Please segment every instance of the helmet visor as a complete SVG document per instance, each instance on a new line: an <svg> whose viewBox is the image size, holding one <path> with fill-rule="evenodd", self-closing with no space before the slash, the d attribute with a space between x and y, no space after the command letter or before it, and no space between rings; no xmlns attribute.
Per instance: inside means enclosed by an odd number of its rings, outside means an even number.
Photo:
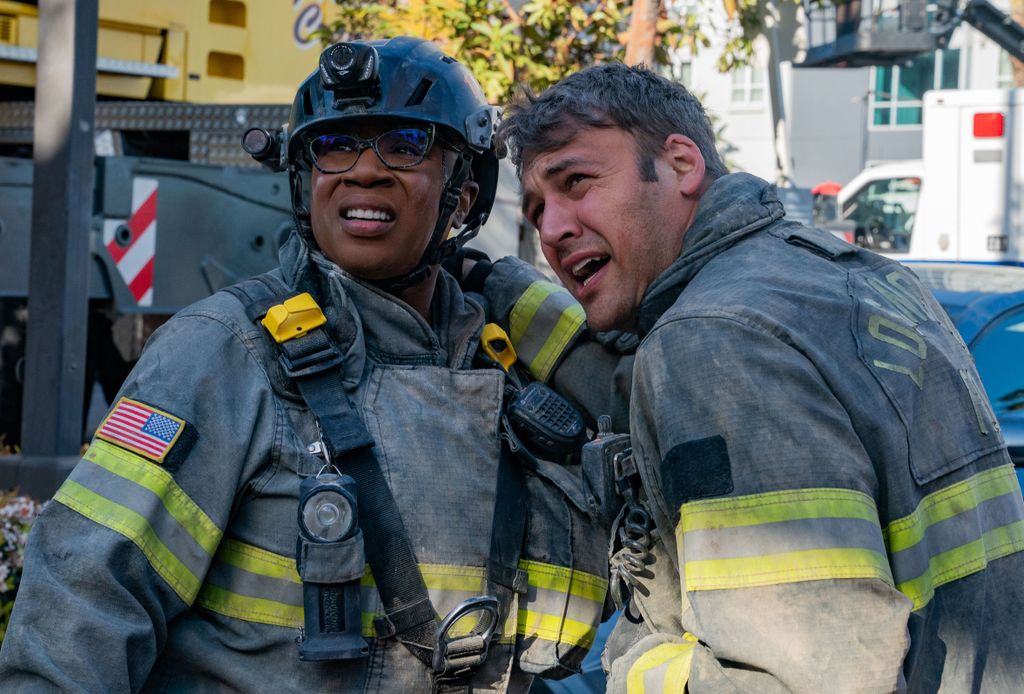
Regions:
<svg viewBox="0 0 1024 694"><path fill-rule="evenodd" d="M372 149L381 162L389 169L407 169L421 164L434 141L434 129L431 124L424 126L414 126L392 129L367 139L349 134L324 134L311 138L307 144L307 151L310 162L320 172L326 174L344 173L353 168L365 149Z"/></svg>

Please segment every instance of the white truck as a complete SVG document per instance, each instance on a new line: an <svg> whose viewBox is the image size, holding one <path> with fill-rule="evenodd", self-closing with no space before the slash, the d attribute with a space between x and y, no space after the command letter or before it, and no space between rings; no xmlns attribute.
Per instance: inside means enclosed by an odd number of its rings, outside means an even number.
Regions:
<svg viewBox="0 0 1024 694"><path fill-rule="evenodd" d="M853 242L903 261L949 261L1024 266L1024 121L1024 88L1003 90L938 90L925 93L924 102L922 160L886 163L863 170L838 192L839 221L837 232Z"/></svg>

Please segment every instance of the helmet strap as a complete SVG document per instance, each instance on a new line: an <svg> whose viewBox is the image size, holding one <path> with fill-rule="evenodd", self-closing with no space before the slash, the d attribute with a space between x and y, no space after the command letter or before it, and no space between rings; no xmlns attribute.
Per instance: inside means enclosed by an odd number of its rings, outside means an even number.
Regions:
<svg viewBox="0 0 1024 694"><path fill-rule="evenodd" d="M293 221L302 241L312 250L319 250L311 229L310 213L303 200L303 184L301 172L296 166L290 166L288 171L289 177L289 185L292 199L291 204Z"/></svg>

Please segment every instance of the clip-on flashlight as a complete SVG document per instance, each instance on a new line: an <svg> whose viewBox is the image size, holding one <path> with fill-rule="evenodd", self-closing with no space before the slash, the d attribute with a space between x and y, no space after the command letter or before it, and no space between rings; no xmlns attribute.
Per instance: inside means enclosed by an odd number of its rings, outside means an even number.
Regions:
<svg viewBox="0 0 1024 694"><path fill-rule="evenodd" d="M361 635L361 615L360 582L366 565L362 534L358 526L358 512L355 480L338 472L322 472L315 477L301 481L298 511L299 534L297 552L298 571L303 583L304 632L299 644L299 658L304 661L323 661L357 659L368 655L368 645Z"/></svg>

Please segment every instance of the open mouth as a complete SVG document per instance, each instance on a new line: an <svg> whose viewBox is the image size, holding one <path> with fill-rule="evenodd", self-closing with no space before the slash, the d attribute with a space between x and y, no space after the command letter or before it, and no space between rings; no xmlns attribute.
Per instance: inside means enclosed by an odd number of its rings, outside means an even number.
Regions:
<svg viewBox="0 0 1024 694"><path fill-rule="evenodd" d="M589 283L596 273L604 267L610 260L610 256L598 256L583 260L575 264L571 269L571 274L575 280L585 287Z"/></svg>
<svg viewBox="0 0 1024 694"><path fill-rule="evenodd" d="M390 212L385 210L365 208L352 208L342 212L342 218L349 220L362 220L371 221L390 222L394 220L394 215Z"/></svg>

